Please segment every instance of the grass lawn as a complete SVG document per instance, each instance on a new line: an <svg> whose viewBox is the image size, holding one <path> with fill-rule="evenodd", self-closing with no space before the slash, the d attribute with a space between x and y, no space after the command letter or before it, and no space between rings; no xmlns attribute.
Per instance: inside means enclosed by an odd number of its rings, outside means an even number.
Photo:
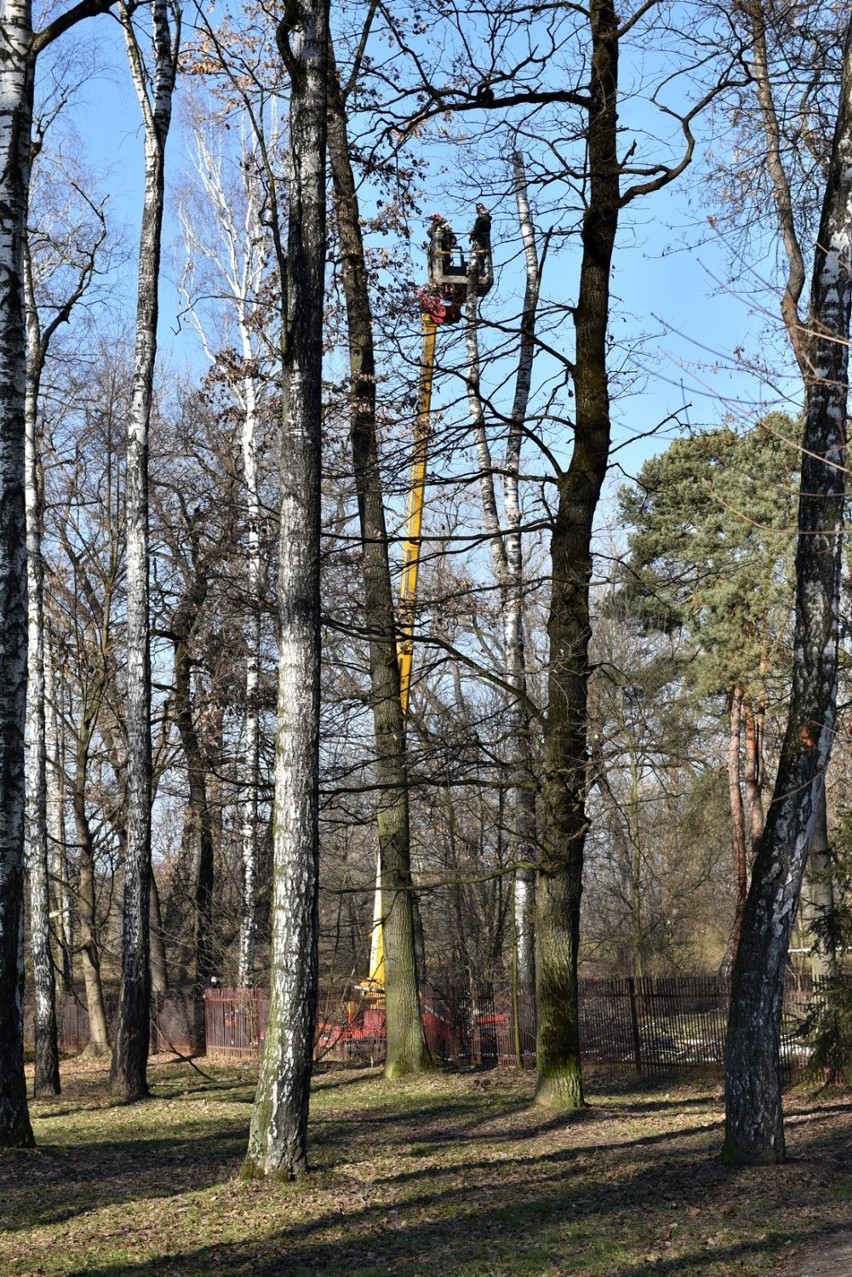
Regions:
<svg viewBox="0 0 852 1277"><path fill-rule="evenodd" d="M244 1274L301 1277L616 1277L652 1273L675 1277L796 1272L813 1238L852 1222L852 1098L847 1091L814 1096L800 1089L787 1095L789 1162L781 1168L728 1172L719 1163L722 1111L719 1081L658 1088L589 1077L589 1109L571 1119L531 1108L532 1076L506 1072L448 1074L388 1085L375 1070L327 1071L317 1076L312 1104L312 1175L299 1186L239 1181L253 1092L252 1071L199 1061L199 1068L159 1057L149 1070L155 1099L132 1106L113 1105L108 1095L106 1065L65 1062L61 1098L31 1103L37 1150L0 1152L0 1273L38 1275Z"/></svg>

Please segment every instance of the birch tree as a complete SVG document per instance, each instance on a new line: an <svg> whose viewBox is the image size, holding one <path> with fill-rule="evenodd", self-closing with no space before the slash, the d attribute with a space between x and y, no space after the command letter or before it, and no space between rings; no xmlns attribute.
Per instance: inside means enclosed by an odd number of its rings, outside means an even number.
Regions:
<svg viewBox="0 0 852 1277"><path fill-rule="evenodd" d="M89 797L90 777L98 751L98 727L115 681L117 659L115 615L118 604L123 546L116 508L120 490L114 439L125 423L128 400L124 379L110 375L115 369L99 369L92 380L91 399L80 404L81 421L75 421L70 448L53 472L49 531L62 556L51 580L56 633L53 637L54 660L47 681L53 681L52 705L62 731L76 852L77 946L86 994L90 1031L86 1053L94 1056L109 1053L108 1027L100 964L101 932L98 904L99 839ZM55 828L61 824L61 813L54 807ZM102 503L99 480L103 482L105 498Z"/></svg>
<svg viewBox="0 0 852 1277"><path fill-rule="evenodd" d="M29 245L25 245L25 298L28 333L28 350L25 419L28 621L28 658L27 703L29 762L27 777L27 823L26 856L30 888L30 934L35 992L36 1065L33 1095L61 1093L55 1001L55 981L49 929L50 903L49 896L47 826L47 763L45 713L44 642L44 571L42 557L43 496L37 448L37 416L38 388L45 355L34 292Z"/></svg>
<svg viewBox="0 0 852 1277"><path fill-rule="evenodd" d="M39 253L39 282L44 286L48 270L61 277L64 267L70 267L73 279L65 296L59 300L54 297L45 323L40 316L33 265L33 249L49 243L60 244L65 237L59 228L54 228L43 238L31 232L24 247L24 284L27 328L27 375L25 421L28 617L27 733L29 748L27 784L27 864L30 887L30 929L35 995L36 1064L34 1094L58 1094L60 1089L55 1000L55 984L50 935L45 648L44 566L42 549L44 492L39 453L38 420L40 385L51 341L89 287L94 272L96 256L104 236L103 218L98 216L99 230L91 247L84 247L84 235L74 225L75 238L59 249L58 260L49 261L51 254Z"/></svg>
<svg viewBox="0 0 852 1277"><path fill-rule="evenodd" d="M112 1066L112 1089L128 1101L148 1095L146 1072L150 1029L149 919L151 863L151 701L149 628L148 439L156 355L159 277L164 196L165 147L169 129L180 34L180 9L168 0L151 0L152 66L146 64L130 7L120 4L119 15L124 29L131 72L144 126L145 190L140 239L134 382L127 438L126 494L127 564L127 806L121 992Z"/></svg>
<svg viewBox="0 0 852 1277"><path fill-rule="evenodd" d="M795 574L796 582L792 684L787 725L774 790L754 867L733 974L725 1066L726 1122L723 1158L738 1165L784 1161L785 1147L779 1065L782 996L787 952L809 848L823 795L836 715L840 578L845 480L849 334L852 299L852 20L846 26L837 114L814 256L807 321L800 320L799 303L805 280L803 257L792 218L793 204L783 170L766 65L766 10L758 3L744 8L751 25L756 88L767 134L767 159L789 267L782 309L806 389Z"/></svg>
<svg viewBox="0 0 852 1277"><path fill-rule="evenodd" d="M46 818L49 853L49 872L54 884L56 905L56 925L55 930L60 956L60 967L63 993L73 992L73 942L71 896L69 881L69 868L66 855L65 812L64 735L61 730L54 670L54 652L49 625L46 624L44 637L46 793Z"/></svg>
<svg viewBox="0 0 852 1277"><path fill-rule="evenodd" d="M31 163L34 76L38 54L83 18L106 11L112 0L85 0L61 13L39 31L33 31L30 0L7 0L0 15L0 317L0 509L0 614L4 619L4 641L0 655L0 775L3 779L0 795L0 1146L32 1145L33 1139L27 1109L23 1067L23 860L25 785L24 744L27 638L25 472L26 333L23 263Z"/></svg>
<svg viewBox="0 0 852 1277"><path fill-rule="evenodd" d="M204 202L202 207L193 207L189 199L181 202L179 213L188 262L182 285L189 304L189 313L211 367L221 363L224 355L231 369L227 378L242 418L240 434L245 532L245 706L240 799L241 805L242 881L238 981L240 988L253 985L257 937L260 753L260 685L262 629L261 589L264 576L261 537L262 518L258 463L264 388L270 377L270 343L263 337L270 310L264 294L268 292L272 253L271 236L263 220L268 207L266 162L280 147L274 120L264 144L243 123L237 156L238 178L228 181L227 160L220 142L214 142L209 124L198 118L194 123L194 177ZM214 290L232 313L223 320L220 312L206 324L194 295L206 276L212 277ZM232 323L235 330L233 357L223 349L223 328L229 333ZM212 211L216 233L211 236L207 219Z"/></svg>
<svg viewBox="0 0 852 1277"><path fill-rule="evenodd" d="M316 1018L320 628L319 579L322 394L322 343L326 228L325 189L328 18L325 0L291 0L277 31L277 44L290 81L289 183L286 276L282 281L282 369L284 381L281 452L280 557L277 606L279 630L278 731L276 743L273 836L272 941L269 1020L250 1129L245 1174L300 1178L307 1171L307 1123Z"/></svg>

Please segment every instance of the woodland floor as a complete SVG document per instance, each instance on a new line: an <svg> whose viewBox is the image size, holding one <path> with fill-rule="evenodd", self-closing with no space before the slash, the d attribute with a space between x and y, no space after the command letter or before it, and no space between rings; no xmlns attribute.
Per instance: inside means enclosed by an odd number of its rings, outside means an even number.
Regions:
<svg viewBox="0 0 852 1277"><path fill-rule="evenodd" d="M719 1163L722 1112L719 1081L656 1088L593 1076L588 1079L590 1108L571 1120L530 1107L532 1076L506 1072L434 1075L424 1080L387 1084L375 1070L329 1071L317 1076L312 1104L312 1175L300 1185L242 1182L238 1176L246 1141L253 1087L250 1070L157 1058L150 1069L154 1100L131 1106L114 1105L108 1095L106 1066L66 1061L62 1097L31 1104L38 1149L0 1153L0 1274L142 1277L146 1274L348 1277L625 1277L653 1273L675 1277L819 1272L844 1277L851 1269L814 1266L832 1244L848 1245L852 1223L852 1093L793 1090L786 1097L789 1162L780 1168L730 1172Z"/></svg>

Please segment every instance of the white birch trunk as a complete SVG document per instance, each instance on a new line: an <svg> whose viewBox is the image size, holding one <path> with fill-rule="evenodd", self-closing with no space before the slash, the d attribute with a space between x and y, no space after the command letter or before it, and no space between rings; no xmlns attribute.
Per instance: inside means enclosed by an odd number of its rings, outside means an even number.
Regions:
<svg viewBox="0 0 852 1277"><path fill-rule="evenodd" d="M61 956L63 991L67 993L73 989L73 939L70 880L66 852L64 762L60 717L54 673L53 655L49 627L44 632L46 779L46 809L50 872L57 923L55 930Z"/></svg>
<svg viewBox="0 0 852 1277"><path fill-rule="evenodd" d="M34 1017L36 1048L34 1095L60 1094L60 1084L53 959L50 942L50 910L48 868L46 721L44 619L44 569L42 553L43 506L37 435L38 391L43 362L46 351L42 341L29 256L25 250L25 298L28 344L28 360L25 408L25 491L28 603L27 733L29 752L27 781L25 850L29 882L30 936L35 1000Z"/></svg>
<svg viewBox="0 0 852 1277"><path fill-rule="evenodd" d="M278 30L278 45L291 79L289 202L286 300L283 310L282 362L285 384L281 462L280 561L277 601L280 643L273 835L272 937L269 1020L249 1137L245 1174L299 1177L307 1171L307 1126L316 1006L317 948L319 710L320 635L319 581L322 390L322 338L326 226L325 177L328 18L325 0L293 0Z"/></svg>
<svg viewBox="0 0 852 1277"><path fill-rule="evenodd" d="M517 979L521 991L531 993L535 987L534 930L535 890L535 795L531 762L530 716L527 696L523 620L523 560L519 490L520 451L531 385L540 271L521 155L515 154L513 161L519 224L525 252L526 282L517 373L503 476L505 531L500 525L490 449L479 383L478 314L474 273L469 279L466 313L467 379L468 398L480 472L480 492L495 577L499 586L502 605L506 678L516 693L508 709L508 738L512 776L513 858L515 862L514 911Z"/></svg>
<svg viewBox="0 0 852 1277"><path fill-rule="evenodd" d="M826 920L835 907L831 849L828 833L825 786L823 786L816 814L802 896L801 917L806 942L813 946L811 957L811 972L814 980L833 976L836 972L837 954L829 948L824 938L818 938L818 925Z"/></svg>
<svg viewBox="0 0 852 1277"><path fill-rule="evenodd" d="M258 407L257 344L251 321L251 307L256 306L264 283L264 264L269 237L260 221L264 198L257 174L257 164L245 162L256 157L243 142L242 191L245 201L243 221L239 225L226 189L222 158L201 127L196 127L194 166L199 184L214 211L218 235L201 234L188 209L180 211L191 279L193 259L206 258L222 278L225 292L234 305L237 331L245 373L233 387L242 410L241 444L246 524L246 594L248 602L245 683L244 751L240 779L242 864L243 868L240 916L238 986L249 987L253 984L257 937L257 867L259 822L259 702L262 568L260 536L261 514L257 472ZM187 295L192 319L209 361L216 362L216 352L190 295L186 280L182 288Z"/></svg>
<svg viewBox="0 0 852 1277"><path fill-rule="evenodd" d="M24 501L26 368L23 252L28 200L34 67L30 4L19 0L6 0L0 20L0 305L0 605L4 640L0 648L0 969L0 1146L26 1146L34 1143L27 1108L23 1061L23 864L25 795L24 738L26 703L27 645L26 521Z"/></svg>
<svg viewBox="0 0 852 1277"><path fill-rule="evenodd" d="M140 240L134 380L127 438L126 491L127 616L127 842L125 868L121 992L112 1070L112 1089L126 1099L140 1098L148 1094L146 1071L150 1028L149 928L151 857L151 703L149 629L148 441L156 354L165 149L169 129L179 36L179 15L175 14L173 37L169 0L153 0L151 7L154 64L150 86L129 10L122 4L118 10L125 32L128 56L144 124L145 191Z"/></svg>
<svg viewBox="0 0 852 1277"><path fill-rule="evenodd" d="M239 983L241 987L253 986L257 931L258 793L259 777L259 680L261 629L260 624L260 598L261 570L259 530L260 514L256 459L257 421L255 386L253 376L244 378L244 417L242 438L243 468L248 523L246 581L250 612L245 682L245 747L242 840L243 877L241 904L239 957ZM250 339L244 315L240 315L240 325L245 355L251 355Z"/></svg>
<svg viewBox="0 0 852 1277"><path fill-rule="evenodd" d="M0 1146L32 1145L33 1139L27 1109L23 1065L23 866L25 803L24 735L26 707L27 623L25 476L25 443L26 343L23 260L31 164L33 89L36 57L40 51L80 19L108 9L110 0L85 0L56 16L42 32L33 33L30 0L4 0L0 17L0 511L0 615L3 619L3 643L0 647L0 957Z"/></svg>

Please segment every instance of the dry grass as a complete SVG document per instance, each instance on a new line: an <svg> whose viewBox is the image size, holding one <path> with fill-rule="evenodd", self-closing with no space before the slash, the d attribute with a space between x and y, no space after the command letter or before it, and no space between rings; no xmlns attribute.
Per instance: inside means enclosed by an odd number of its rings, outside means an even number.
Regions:
<svg viewBox="0 0 852 1277"><path fill-rule="evenodd" d="M813 1239L849 1222L852 1193L852 1097L845 1093L814 1097L801 1090L788 1096L790 1162L778 1169L725 1172L719 1161L721 1110L718 1082L664 1090L592 1079L589 1110L571 1120L530 1108L531 1077L509 1073L447 1074L390 1085L373 1071L327 1072L317 1078L312 1109L313 1176L296 1186L239 1181L254 1081L248 1071L202 1063L203 1074L184 1063L161 1059L152 1064L153 1101L129 1107L110 1103L104 1066L66 1063L62 1098L32 1103L38 1149L0 1155L0 1274L148 1275L282 1274L288 1277L439 1277L619 1277L650 1272L675 1277L795 1272Z"/></svg>

